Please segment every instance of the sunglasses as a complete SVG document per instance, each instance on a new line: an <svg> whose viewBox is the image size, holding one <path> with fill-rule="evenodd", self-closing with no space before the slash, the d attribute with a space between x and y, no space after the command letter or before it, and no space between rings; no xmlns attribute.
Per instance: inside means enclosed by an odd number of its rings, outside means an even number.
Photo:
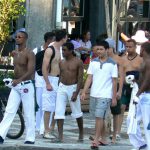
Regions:
<svg viewBox="0 0 150 150"><path fill-rule="evenodd" d="M22 36L15 36L15 38L25 38Z"/></svg>

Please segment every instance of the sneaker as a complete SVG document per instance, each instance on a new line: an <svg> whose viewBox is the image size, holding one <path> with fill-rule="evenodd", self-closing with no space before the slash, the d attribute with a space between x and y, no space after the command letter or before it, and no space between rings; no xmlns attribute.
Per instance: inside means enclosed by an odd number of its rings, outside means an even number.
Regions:
<svg viewBox="0 0 150 150"><path fill-rule="evenodd" d="M3 144L4 143L4 139L0 136L0 144Z"/></svg>
<svg viewBox="0 0 150 150"><path fill-rule="evenodd" d="M53 130L49 133L52 133L50 134L56 138L57 138L57 133Z"/></svg>
<svg viewBox="0 0 150 150"><path fill-rule="evenodd" d="M122 137L118 134L116 134L116 140L120 140L121 138Z"/></svg>
<svg viewBox="0 0 150 150"><path fill-rule="evenodd" d="M144 149L147 147L147 144L145 144L141 146L140 145L139 150Z"/></svg>
<svg viewBox="0 0 150 150"><path fill-rule="evenodd" d="M54 139L56 137L49 132L46 133L44 133L43 138L48 139Z"/></svg>
<svg viewBox="0 0 150 150"><path fill-rule="evenodd" d="M117 141L121 140L121 136L118 134L116 134L116 140L119 140ZM112 139L113 135L110 135L109 138Z"/></svg>
<svg viewBox="0 0 150 150"><path fill-rule="evenodd" d="M34 144L36 142L29 141L25 141L24 144Z"/></svg>

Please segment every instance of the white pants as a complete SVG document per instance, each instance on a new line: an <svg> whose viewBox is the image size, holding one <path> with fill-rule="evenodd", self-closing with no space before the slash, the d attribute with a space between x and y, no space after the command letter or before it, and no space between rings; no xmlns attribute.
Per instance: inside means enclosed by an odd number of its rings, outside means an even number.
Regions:
<svg viewBox="0 0 150 150"><path fill-rule="evenodd" d="M58 87L58 82L59 78L57 77L49 76L48 79L49 77L49 81L52 86L53 90L52 91L48 91L45 86L43 89L42 100L43 100L42 105L42 107L43 111L54 112L55 110L56 99Z"/></svg>
<svg viewBox="0 0 150 150"><path fill-rule="evenodd" d="M146 139L147 147L148 145L147 149L150 150L150 130L147 129L148 125L150 122L150 93L144 93L140 95L140 100L138 105L137 106L137 110L136 117L138 122L140 122L142 119L144 126L144 130ZM136 148L138 148L143 145L145 144L145 140L143 138L141 134L140 127L140 125L138 125L137 128L137 133L134 135L129 135L130 141L132 145Z"/></svg>
<svg viewBox="0 0 150 150"><path fill-rule="evenodd" d="M130 142L134 147L138 149L139 147L144 145L145 143L146 145L144 138L143 138L141 133L140 124L142 120L142 116L140 108L140 104L138 103L135 107L135 104L133 104L133 98L136 94L138 91L138 85L135 83L134 83L132 91L131 98L130 102L128 115L127 120L127 125L129 129L130 127L131 120L132 120L134 115L136 114L136 119L138 123L137 125L137 129L134 128L136 126L132 125L133 126L135 126L133 127L136 131L136 134L128 134Z"/></svg>
<svg viewBox="0 0 150 150"><path fill-rule="evenodd" d="M140 106L140 104L137 104L136 107L136 119L138 123L137 125L136 134L128 134L130 142L134 147L138 149L139 147L145 145L143 144L147 144L146 143L143 137L142 136L141 131L140 124L142 120L142 116ZM130 118L127 118L127 126L129 126L129 122L131 121Z"/></svg>
<svg viewBox="0 0 150 150"><path fill-rule="evenodd" d="M34 142L35 140L35 114L34 99L35 101L34 88L33 83L24 84L24 82L21 82L16 86L12 88L9 96L8 101L5 112L4 117L1 123L0 124L0 135L4 140L6 136L6 135L13 120L17 111L21 101L22 101L24 112L24 116L26 128L26 134L25 141L30 141Z"/></svg>
<svg viewBox="0 0 150 150"><path fill-rule="evenodd" d="M71 101L71 96L72 98L73 92L75 92L77 87L76 83L75 85L70 85L68 86L61 83L60 82L57 94L56 104L55 117L53 118L58 119L65 119L65 114L66 106L69 99L69 101L72 112L71 116L74 118L78 118L82 116L83 114L81 110L80 98L78 94L78 96L76 101L75 102Z"/></svg>
<svg viewBox="0 0 150 150"><path fill-rule="evenodd" d="M144 93L140 95L140 103L139 101L140 109L141 113L144 126L145 135L146 139L147 147L148 145L147 149L150 150L150 130L147 129L148 125L150 122L150 93Z"/></svg>
<svg viewBox="0 0 150 150"><path fill-rule="evenodd" d="M38 111L36 113L36 130L40 131L38 130L40 130L41 122L43 122L42 119L43 114L42 107L42 99L43 87L36 87L36 97L37 103L39 107Z"/></svg>

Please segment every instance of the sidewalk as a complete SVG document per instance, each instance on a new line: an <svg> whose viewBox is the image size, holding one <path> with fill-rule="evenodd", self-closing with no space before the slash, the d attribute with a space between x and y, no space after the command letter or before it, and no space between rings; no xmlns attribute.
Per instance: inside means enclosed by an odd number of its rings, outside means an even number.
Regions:
<svg viewBox="0 0 150 150"><path fill-rule="evenodd" d="M43 140L42 135L36 135L36 140L34 145L25 145L24 142L24 135L20 138L16 140L6 139L3 145L0 145L0 150L24 150L67 150L89 150L90 148L91 141L89 140L89 136L94 134L95 119L90 118L89 113L84 113L84 142L82 143L77 142L78 136L78 128L76 122L76 120L71 118L70 115L66 116L66 118L64 126L64 142L63 144L57 143L51 143L51 140L44 139ZM125 121L124 121L122 129L121 139L119 142L118 140L116 144L111 144L109 139L107 136L108 141L110 144L107 146L100 146L99 149L102 150L129 150L133 148L130 143L128 137L126 133L126 125Z"/></svg>

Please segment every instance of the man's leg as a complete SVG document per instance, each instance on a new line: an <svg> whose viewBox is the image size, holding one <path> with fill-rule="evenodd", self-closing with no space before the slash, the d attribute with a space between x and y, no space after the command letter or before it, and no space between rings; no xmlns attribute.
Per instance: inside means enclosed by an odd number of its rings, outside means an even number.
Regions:
<svg viewBox="0 0 150 150"><path fill-rule="evenodd" d="M53 111L52 118L50 128L50 129L53 133L55 126L55 124L56 122L54 118L55 114Z"/></svg>
<svg viewBox="0 0 150 150"><path fill-rule="evenodd" d="M42 113L42 98L43 88L41 87L37 87L36 90L36 97L37 103L39 107L38 111L36 113L36 130L40 131L40 128L43 111Z"/></svg>
<svg viewBox="0 0 150 150"><path fill-rule="evenodd" d="M94 144L95 142L98 146L99 143L99 140L100 136L103 131L104 124L104 120L102 118L96 117L95 131L95 135Z"/></svg>
<svg viewBox="0 0 150 150"><path fill-rule="evenodd" d="M60 141L61 143L63 140L63 129L64 119L59 119L57 120L58 132L58 138Z"/></svg>
<svg viewBox="0 0 150 150"><path fill-rule="evenodd" d="M118 133L119 121L119 115L113 115L113 130L112 143L115 143L116 141L116 134Z"/></svg>
<svg viewBox="0 0 150 150"><path fill-rule="evenodd" d="M46 133L50 132L49 124L50 118L50 112L46 111L44 113L44 129L45 129L44 133Z"/></svg>
<svg viewBox="0 0 150 150"><path fill-rule="evenodd" d="M26 130L25 145L26 144L26 142L30 142L31 145L32 144L34 144L35 140L35 102L34 91L35 93L34 87L32 83L28 84L26 84L22 86L21 97L24 111ZM28 89L28 93L27 91L25 94L24 89ZM27 143L28 144L29 144L30 143Z"/></svg>
<svg viewBox="0 0 150 150"><path fill-rule="evenodd" d="M76 120L78 125L79 131L79 140L83 140L83 117L78 118Z"/></svg>
<svg viewBox="0 0 150 150"><path fill-rule="evenodd" d="M118 130L118 134L122 133L121 132L121 129L124 117L124 113L126 108L126 105L122 104L121 107L121 114L119 116L119 121Z"/></svg>

